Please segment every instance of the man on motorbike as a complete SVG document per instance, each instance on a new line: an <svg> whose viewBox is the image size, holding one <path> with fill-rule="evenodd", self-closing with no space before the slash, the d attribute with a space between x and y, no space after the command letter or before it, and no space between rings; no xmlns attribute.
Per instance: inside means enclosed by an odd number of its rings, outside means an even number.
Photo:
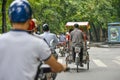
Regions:
<svg viewBox="0 0 120 80"><path fill-rule="evenodd" d="M71 31L70 36L70 40L72 44L72 49L73 57L73 61L75 61L75 54L76 56L75 49L76 45L77 47L81 47L81 52L79 53L80 61L80 66L83 67L82 61L83 59L83 43L84 39L82 31L79 29L79 25L78 24L74 24L74 29L75 30Z"/></svg>
<svg viewBox="0 0 120 80"><path fill-rule="evenodd" d="M66 66L64 66L58 62L57 61L51 54L51 50L50 49L43 39L40 39L28 33L28 28L30 27L30 23L32 18L32 10L30 5L28 1L26 0L14 0L11 4L9 8L9 16L12 27L12 30L8 31L10 32L5 33L0 36L0 80L34 80L37 70L38 65L40 64L40 60L44 61L44 62L50 66L52 71L55 72L60 72L65 70L66 68Z"/></svg>
<svg viewBox="0 0 120 80"><path fill-rule="evenodd" d="M48 24L43 24L42 28L44 32L44 33L39 36L42 37L46 42L50 48L52 52L52 53L56 59L58 59L58 55L55 50L57 45L59 44L59 42L57 36L53 33L51 33L49 28ZM47 73L46 75L47 79L51 80L49 79L52 77L54 77L53 80L56 78L57 74L55 73ZM55 76L52 76L53 75Z"/></svg>
<svg viewBox="0 0 120 80"><path fill-rule="evenodd" d="M44 32L39 36L42 37L46 42L51 49L51 51L52 51L55 56L56 54L56 57L58 57L56 52L55 51L56 47L59 43L57 36L53 33L50 32L49 25L47 24L43 24L42 28Z"/></svg>

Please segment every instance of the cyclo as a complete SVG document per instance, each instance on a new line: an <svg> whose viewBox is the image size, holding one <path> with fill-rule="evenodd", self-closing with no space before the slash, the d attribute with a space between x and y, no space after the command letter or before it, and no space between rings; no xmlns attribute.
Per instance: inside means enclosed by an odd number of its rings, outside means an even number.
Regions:
<svg viewBox="0 0 120 80"><path fill-rule="evenodd" d="M69 30L73 29L74 24L77 23L79 26L79 30L80 28L83 32L84 36L83 51L83 58L82 62L84 66L86 65L88 71L89 69L89 63L90 59L89 61L89 55L88 50L90 47L89 48L89 43L90 39L89 41L90 37L89 39L90 35L89 37L89 31L90 27L89 22L67 22L66 24L66 28L68 32ZM80 59L79 54L81 50L79 46L78 48L76 45L75 50L76 54L75 59L76 68L78 69L76 69L78 73L79 70L79 66L81 62L80 63ZM72 61L72 54L71 49L67 49L70 51L67 53L66 59L66 63L69 67L69 65ZM72 47L67 47L70 48Z"/></svg>

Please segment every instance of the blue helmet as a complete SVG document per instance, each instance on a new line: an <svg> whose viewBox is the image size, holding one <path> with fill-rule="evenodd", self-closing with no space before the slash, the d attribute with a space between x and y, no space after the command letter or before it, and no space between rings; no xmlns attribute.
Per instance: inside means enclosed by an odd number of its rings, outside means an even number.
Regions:
<svg viewBox="0 0 120 80"><path fill-rule="evenodd" d="M9 8L8 15L9 13L9 17L11 22L20 23L26 22L29 18L30 20L32 16L32 10L30 5L28 1L26 0L14 0L11 4Z"/></svg>

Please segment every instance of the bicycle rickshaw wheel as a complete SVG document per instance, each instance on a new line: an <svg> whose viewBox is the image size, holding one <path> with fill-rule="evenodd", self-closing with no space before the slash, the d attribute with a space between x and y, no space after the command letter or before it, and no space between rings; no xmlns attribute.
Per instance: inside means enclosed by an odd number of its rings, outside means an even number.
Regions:
<svg viewBox="0 0 120 80"><path fill-rule="evenodd" d="M77 72L79 72L79 57L76 57L75 62L76 66L77 70L76 68Z"/></svg>
<svg viewBox="0 0 120 80"><path fill-rule="evenodd" d="M76 67L77 65L77 72L79 72L79 68L77 63Z"/></svg>
<svg viewBox="0 0 120 80"><path fill-rule="evenodd" d="M89 70L89 61L87 64L87 70Z"/></svg>
<svg viewBox="0 0 120 80"><path fill-rule="evenodd" d="M89 53L87 52L86 60L87 64L86 62L87 66L87 70L89 70Z"/></svg>

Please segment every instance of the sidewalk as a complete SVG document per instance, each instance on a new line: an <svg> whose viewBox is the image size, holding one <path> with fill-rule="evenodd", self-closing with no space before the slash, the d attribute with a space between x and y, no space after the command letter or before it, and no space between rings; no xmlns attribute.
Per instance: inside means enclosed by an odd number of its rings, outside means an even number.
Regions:
<svg viewBox="0 0 120 80"><path fill-rule="evenodd" d="M108 48L120 48L120 43L116 44L112 44L114 43L110 44L103 42L91 42L90 45L90 47L95 47Z"/></svg>

